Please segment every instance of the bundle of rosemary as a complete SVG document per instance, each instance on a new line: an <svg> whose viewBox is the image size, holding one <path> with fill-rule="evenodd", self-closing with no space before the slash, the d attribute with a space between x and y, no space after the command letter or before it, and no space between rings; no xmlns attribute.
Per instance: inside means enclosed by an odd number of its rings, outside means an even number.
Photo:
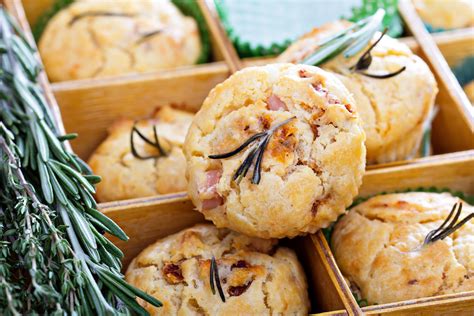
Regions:
<svg viewBox="0 0 474 316"><path fill-rule="evenodd" d="M103 235L107 232L123 240L128 238L118 226L99 211L93 197L95 191L94 186L101 178L92 174L88 166L74 154L68 150L64 141L75 138L74 134L60 135L48 107L46 99L37 79L41 69L34 50L10 15L1 6L0 11L0 223L0 315L38 314L76 314L97 315L137 313L143 315L148 314L136 301L137 296L156 306L162 306L158 300L127 284L120 273L122 252Z"/></svg>

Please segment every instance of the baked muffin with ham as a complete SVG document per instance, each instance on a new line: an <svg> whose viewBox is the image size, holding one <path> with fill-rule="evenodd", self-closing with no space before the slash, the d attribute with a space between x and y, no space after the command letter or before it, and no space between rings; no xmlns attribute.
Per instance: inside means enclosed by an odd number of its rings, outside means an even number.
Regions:
<svg viewBox="0 0 474 316"><path fill-rule="evenodd" d="M294 252L286 247L279 247L276 240L266 240L250 237L225 229L219 229L209 224L201 224L166 237L149 246L136 257L129 266L126 273L126 281L162 301L164 306L158 308L139 300L146 310L152 315L307 315L309 311L309 303L306 279L302 268Z"/></svg>
<svg viewBox="0 0 474 316"><path fill-rule="evenodd" d="M407 46L398 40L377 32L364 48L357 53L347 59L345 54L340 54L325 62L319 66L337 76L352 94L366 134L367 164L383 163L413 158L417 156L424 131L430 123L431 115L438 89L435 79L426 63L412 52ZM318 50L322 42L339 32L347 31L354 24L344 21L336 21L314 29L293 44L277 58L278 62L301 63ZM358 67L369 67L363 71L358 71Z"/></svg>
<svg viewBox="0 0 474 316"><path fill-rule="evenodd" d="M197 209L219 227L226 227L253 236L264 238L292 237L326 227L342 213L357 193L365 167L364 135L353 99L343 84L332 74L313 66L285 64L274 64L260 67L249 67L238 72L212 90L194 119L185 141L184 150L187 162L188 192Z"/></svg>

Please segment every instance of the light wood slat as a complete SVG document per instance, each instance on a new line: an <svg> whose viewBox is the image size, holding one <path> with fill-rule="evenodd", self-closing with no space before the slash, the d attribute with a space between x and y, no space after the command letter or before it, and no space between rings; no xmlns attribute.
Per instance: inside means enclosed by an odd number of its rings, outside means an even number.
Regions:
<svg viewBox="0 0 474 316"><path fill-rule="evenodd" d="M342 301L347 312L349 316L358 315L364 315L353 296L338 267L328 244L321 230L317 232L317 233L311 236L311 240L312 240L315 251L323 258L322 262L323 262L325 269L325 274L329 275L330 278L333 284L336 285L336 289ZM321 288L320 295L324 295L324 289ZM328 304L323 302L322 304Z"/></svg>
<svg viewBox="0 0 474 316"><path fill-rule="evenodd" d="M223 55L224 59L229 67L231 73L234 73L239 70L242 69L242 65L238 55L233 45L228 37L226 32L223 28L221 23L217 16L217 14L213 0L197 0L197 1L209 27L210 31L215 39L218 46Z"/></svg>

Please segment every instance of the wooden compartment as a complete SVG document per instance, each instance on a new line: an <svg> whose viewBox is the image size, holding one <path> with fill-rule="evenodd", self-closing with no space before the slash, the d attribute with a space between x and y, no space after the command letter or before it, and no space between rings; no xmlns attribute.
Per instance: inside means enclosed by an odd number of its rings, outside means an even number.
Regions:
<svg viewBox="0 0 474 316"><path fill-rule="evenodd" d="M50 85L45 75L40 76L59 127L65 121L67 130L81 132L80 141L72 146L83 157L87 157L104 135L106 127L123 112L127 116L143 116L151 112L155 106L171 103L195 111L211 88L228 76L229 67L224 61L213 64L156 73L77 82L66 82ZM466 115L465 108L453 99L452 93L445 87L439 98L441 119L436 118L433 129L439 131L439 137L434 140L435 153L458 152L454 154L438 155L412 161L408 164L389 164L366 172L359 196L368 196L384 191L433 186L463 191L468 194L474 194L474 150L472 133L474 121ZM365 314L416 315L451 314L472 315L474 308L474 292L468 292L367 307L359 309L337 266L323 234L319 233L297 238L287 243L296 250L305 268L310 287L310 296L312 303L312 312L330 315L361 315ZM131 238L127 243L113 239L125 253L124 266L145 247L159 238L193 225L204 220L201 214L193 210L193 206L184 192L141 199L104 203L100 205L101 210L119 224ZM22 27L29 33L29 27L20 0L4 0L9 10L19 18ZM414 40L407 40L416 51L422 51ZM61 105L61 114L53 96L52 90ZM438 78L443 77L445 73L438 73ZM30 0L31 4L37 5L36 1ZM127 106L118 107L119 102Z"/></svg>

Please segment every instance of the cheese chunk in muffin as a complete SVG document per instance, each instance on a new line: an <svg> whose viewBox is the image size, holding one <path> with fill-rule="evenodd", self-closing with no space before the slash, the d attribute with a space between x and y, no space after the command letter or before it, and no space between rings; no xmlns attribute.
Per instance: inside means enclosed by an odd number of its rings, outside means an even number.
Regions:
<svg viewBox="0 0 474 316"><path fill-rule="evenodd" d="M331 240L334 256L341 271L352 283L352 287L360 289L360 295L371 304L380 304L459 292L474 290L474 220L470 221L444 239L422 245L427 234L441 225L448 216L454 204L462 202L462 212L457 221L474 212L474 207L447 193L435 193L413 192L415 193L392 194L376 196L352 208L335 226Z"/></svg>
<svg viewBox="0 0 474 316"><path fill-rule="evenodd" d="M74 2L56 14L48 24L39 41L39 50L48 75L51 81L59 81L90 78L96 78L131 73L139 73L195 64L201 54L201 45L199 31L196 23L192 18L184 16L169 0L81 0Z"/></svg>
<svg viewBox="0 0 474 316"><path fill-rule="evenodd" d="M262 315L268 314L279 315L307 315L309 311L309 303L306 279L301 266L294 252L286 247L277 247L276 240L265 240L248 237L226 229L220 229L208 224L201 224L162 239L145 249L132 261L126 273L126 281L160 300L164 304L160 309L140 300L139 301L151 315ZM215 257L219 280L222 287L225 303L218 294L213 295L210 283L211 257Z"/></svg>
<svg viewBox="0 0 474 316"><path fill-rule="evenodd" d="M133 142L138 155L142 157L156 156L156 158L148 159L139 159L132 153L131 136L134 120L120 120L110 127L108 137L103 141L92 155L88 162L94 173L102 177L102 181L98 184L96 196L100 202L128 199L184 191L186 190L186 181L185 177L186 163L182 148L187 131L192 121L193 115L167 106L158 110L152 119L137 121L136 128L150 140L154 141L153 126L156 130L160 144L166 155L160 155L159 150L153 146L149 145L135 133Z"/></svg>
<svg viewBox="0 0 474 316"><path fill-rule="evenodd" d="M219 227L227 227L246 234L263 238L280 238L315 232L319 228L326 227L342 213L357 193L365 167L365 136L356 112L354 101L345 87L334 75L312 66L285 64L275 64L259 67L250 67L236 73L212 90L194 119L186 139L184 148L187 164L188 192L197 209ZM236 153L218 160L214 156L235 150L250 139L250 144Z"/></svg>
<svg viewBox="0 0 474 316"><path fill-rule="evenodd" d="M429 122L430 116L438 89L434 77L426 63L420 58L412 53L406 45L397 40L385 35L377 45L371 50L372 62L367 72L377 74L392 73L406 66L404 71L393 77L385 79L370 78L349 69L354 66L370 45L381 36L377 32L367 47L351 58L346 58L341 54L329 61L321 65L322 68L335 74L353 95L358 112L361 118L366 135L367 159L368 164L382 163L413 158L417 155L423 134L425 124ZM324 25L313 30L294 43L277 58L278 62L289 62L296 63L301 62L318 49L320 42L336 32L346 29L351 23L343 21L339 21Z"/></svg>

